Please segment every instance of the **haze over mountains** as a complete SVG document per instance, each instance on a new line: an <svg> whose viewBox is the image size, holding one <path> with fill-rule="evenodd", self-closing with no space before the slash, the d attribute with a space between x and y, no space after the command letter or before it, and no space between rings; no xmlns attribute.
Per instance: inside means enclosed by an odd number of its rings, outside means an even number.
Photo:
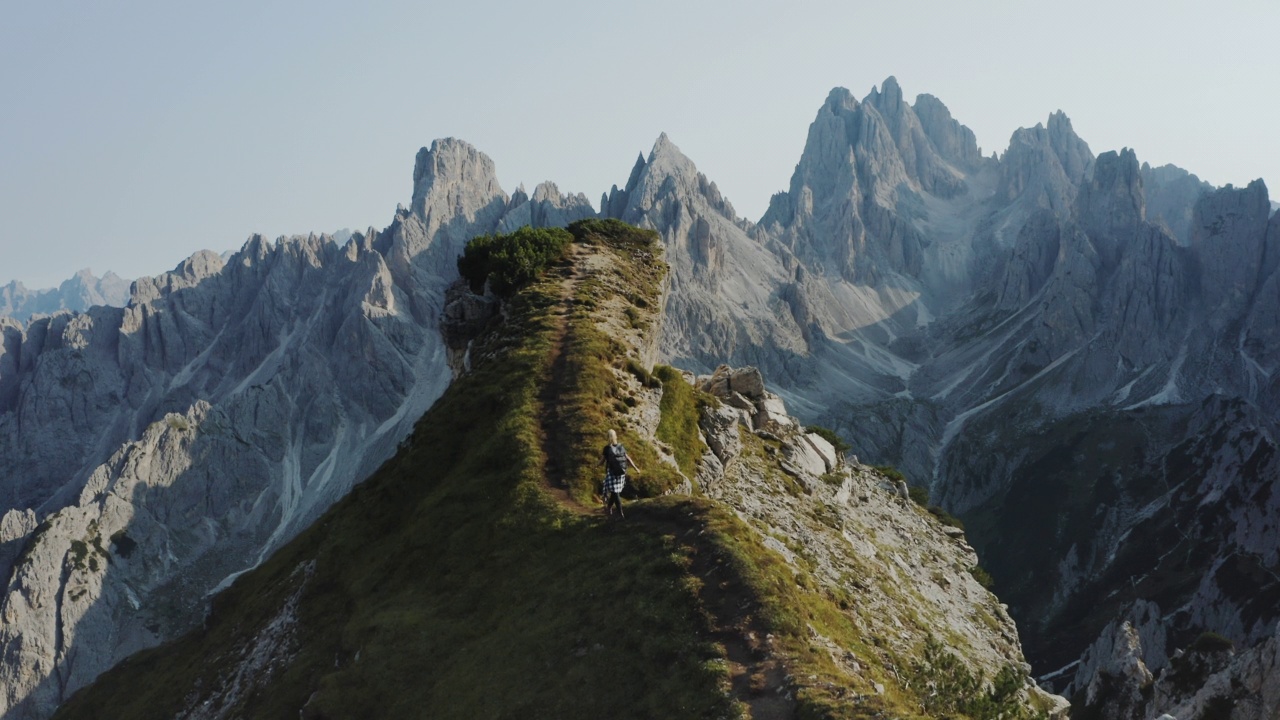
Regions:
<svg viewBox="0 0 1280 720"><path fill-rule="evenodd" d="M35 314L50 314L62 310L83 311L96 305L122 306L128 302L130 282L109 271L100 278L94 276L90 270L86 269L77 273L54 289L30 290L17 280L10 281L7 285L0 286L0 314L23 322Z"/></svg>
<svg viewBox="0 0 1280 720"><path fill-rule="evenodd" d="M1263 183L1213 189L1179 167L1147 167L1127 148L1095 155L1062 112L1014 133L1006 150L987 157L940 100L924 94L910 104L892 77L861 101L837 87L819 109L790 183L756 224L745 219L665 134L602 199L599 213L660 232L671 268L659 353L677 367L706 373L722 363L759 366L800 417L839 429L862 460L893 464L967 522L970 536L1021 630L1029 659L1041 674L1068 666L1059 677L1099 706L1136 718L1155 700L1130 693L1135 664L1157 674L1202 631L1219 632L1252 658L1274 645L1280 601L1280 501L1276 444L1280 389L1280 223ZM326 237L251 240L230 259L199 253L167 275L137 281L127 308L100 307L22 324L0 320L0 568L8 582L0 607L5 696L0 705L15 717L41 717L112 663L199 621L204 595L285 542L387 457L449 381L438 321L463 243L479 233L567 223L598 214L584 195L564 195L550 182L506 196L487 157L459 140L441 140L416 157L412 199L385 230L357 234L340 246ZM1242 672L1226 661L1214 673Z"/></svg>

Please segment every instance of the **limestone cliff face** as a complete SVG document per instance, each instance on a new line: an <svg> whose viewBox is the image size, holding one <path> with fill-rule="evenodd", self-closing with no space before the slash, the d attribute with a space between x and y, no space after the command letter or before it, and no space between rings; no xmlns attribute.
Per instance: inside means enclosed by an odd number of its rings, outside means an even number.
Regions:
<svg viewBox="0 0 1280 720"><path fill-rule="evenodd" d="M499 232L508 233L527 225L538 227L562 227L578 220L596 216L595 210L585 196L581 193L571 196L562 195L555 183L545 182L539 184L535 189L532 197L527 196L522 187L518 188L510 199L505 213L498 227Z"/></svg>
<svg viewBox="0 0 1280 720"><path fill-rule="evenodd" d="M1192 211L1200 195L1212 191L1213 187L1187 171L1172 165L1154 168L1144 162L1141 168L1147 200L1148 219L1159 224L1183 246L1189 242Z"/></svg>
<svg viewBox="0 0 1280 720"><path fill-rule="evenodd" d="M943 200L969 193L968 175L979 171L983 164L971 132L956 123L939 101L926 95L916 100L924 119L903 98L901 89L892 77L859 104L846 89L833 90L810 127L807 143L787 193L776 194L760 224L813 271L826 271L852 282L876 282L896 273L915 278L921 273L926 241L911 221L918 211L914 206L922 193Z"/></svg>
<svg viewBox="0 0 1280 720"><path fill-rule="evenodd" d="M1000 163L1000 181L996 193L1007 201L1023 200L1031 204L1061 213L1069 212L1073 205L1079 186L1085 179L1093 160L1093 155L1087 144L1075 133L1068 117L1059 110L1049 117L1047 126L1039 124L1029 129L1023 128L1014 133Z"/></svg>
<svg viewBox="0 0 1280 720"><path fill-rule="evenodd" d="M581 211L581 199L564 198L549 184L531 200L514 206L496 183L492 161L465 143L442 139L417 155L411 208L398 211L388 229L356 234L340 245L327 236L250 240L226 261L211 252L197 253L167 274L135 281L128 306L57 315L21 325L5 319L0 350L0 592L0 715L16 718L44 718L72 692L126 655L167 638L202 618L206 595L280 546L386 459L451 378L437 324L444 304L444 289L457 275L455 259L468 238L500 228L506 215L538 202L538 217L554 223Z"/></svg>

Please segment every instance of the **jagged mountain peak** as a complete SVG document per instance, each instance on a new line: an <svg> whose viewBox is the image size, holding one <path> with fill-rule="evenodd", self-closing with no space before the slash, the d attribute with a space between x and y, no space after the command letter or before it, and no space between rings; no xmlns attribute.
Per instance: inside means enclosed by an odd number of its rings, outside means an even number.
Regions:
<svg viewBox="0 0 1280 720"><path fill-rule="evenodd" d="M662 132L655 141L647 159L646 168L650 174L656 173L670 175L692 176L698 172L695 163L684 154L665 132Z"/></svg>
<svg viewBox="0 0 1280 720"><path fill-rule="evenodd" d="M1268 189L1263 179L1255 179L1243 188L1227 185L1202 195L1195 204L1191 242L1193 246L1209 242L1218 237L1230 237L1236 235L1233 228L1237 225L1245 225L1248 229L1243 231L1251 235L1256 228L1265 226L1271 214Z"/></svg>
<svg viewBox="0 0 1280 720"><path fill-rule="evenodd" d="M975 172L983 161L981 150L977 144L976 137L972 130L954 118L947 107L941 100L930 94L919 94L916 98L913 108L924 132L941 156L956 167Z"/></svg>
<svg viewBox="0 0 1280 720"><path fill-rule="evenodd" d="M1130 238L1146 220L1143 180L1135 152L1127 147L1119 151L1107 151L1098 156L1093 164L1089 178L1082 187L1079 196L1079 213L1087 228L1095 234L1115 238Z"/></svg>
<svg viewBox="0 0 1280 720"><path fill-rule="evenodd" d="M1205 193L1214 190L1213 186L1186 170L1171 164L1153 167L1144 161L1140 169L1144 180L1144 189L1147 200L1147 212L1149 220L1161 226L1183 246L1190 244L1192 211L1199 197Z"/></svg>
<svg viewBox="0 0 1280 720"><path fill-rule="evenodd" d="M465 188L472 193L479 193L486 196L504 195L497 180L495 165L489 157L465 141L450 137L434 140L430 147L420 149L416 156L413 177L412 209L424 215L426 211L426 197L434 191L438 193L445 188Z"/></svg>
<svg viewBox="0 0 1280 720"><path fill-rule="evenodd" d="M830 91L822 107L835 115L843 110L851 110L856 109L859 103L850 90L844 87L836 86Z"/></svg>
<svg viewBox="0 0 1280 720"><path fill-rule="evenodd" d="M895 77L891 75L884 80L879 87L873 87L863 102L872 106L883 112L897 113L903 109L904 105L902 88Z"/></svg>
<svg viewBox="0 0 1280 720"><path fill-rule="evenodd" d="M1065 114L1058 111L1049 116L1048 126L1040 122L1031 128L1019 128L1013 132L1007 148L1000 158L1000 170L1001 176L998 194L1008 201L1021 200L1024 204L1049 209L1060 214L1068 214L1074 204L1079 186L1085 181L1095 158L1087 143L1076 134Z"/></svg>
<svg viewBox="0 0 1280 720"><path fill-rule="evenodd" d="M634 166L624 189L619 190L616 184L602 199L601 215L637 222L639 217L654 207L660 197L693 199L698 198L717 214L734 225L746 226L745 221L739 219L732 205L721 193L717 185L700 172L692 159L685 155L666 133L662 132L656 140L647 158L641 155Z"/></svg>
<svg viewBox="0 0 1280 720"><path fill-rule="evenodd" d="M1051 133L1064 134L1068 133L1075 134L1072 123L1068 115L1061 109L1057 109L1049 115L1047 122L1047 128Z"/></svg>
<svg viewBox="0 0 1280 720"><path fill-rule="evenodd" d="M537 184L531 197L521 187L510 199L505 213L499 222L497 230L501 232L510 232L526 225L537 227L562 227L581 219L595 216L596 212L585 195L580 193L570 195L562 193L554 182L546 181Z"/></svg>

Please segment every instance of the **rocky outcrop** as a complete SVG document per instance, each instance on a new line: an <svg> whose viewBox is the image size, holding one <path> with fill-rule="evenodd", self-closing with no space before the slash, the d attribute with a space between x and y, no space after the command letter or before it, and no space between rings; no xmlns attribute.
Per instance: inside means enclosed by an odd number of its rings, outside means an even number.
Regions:
<svg viewBox="0 0 1280 720"><path fill-rule="evenodd" d="M499 300L490 293L482 295L472 292L465 280L459 279L446 290L444 307L441 317L441 330L448 352L448 364L452 371L454 379L470 369L470 348L473 341L480 336L488 324L499 313Z"/></svg>
<svg viewBox="0 0 1280 720"><path fill-rule="evenodd" d="M1143 621L1126 620L1117 626L1114 622L1083 657L1076 678L1088 678L1088 685L1072 688L1079 708L1093 717L1115 720L1131 718L1181 718L1228 717L1241 720L1267 720L1280 712L1280 633L1239 652L1230 641L1214 633L1200 634L1185 647L1166 649L1166 640L1156 605L1139 603L1132 612Z"/></svg>
<svg viewBox="0 0 1280 720"><path fill-rule="evenodd" d="M93 306L100 305L119 307L127 303L130 296L130 282L108 271L101 278L95 277L89 269L83 269L54 289L30 290L16 280L0 287L0 316L7 316L23 323L34 315L48 315L61 311L84 311Z"/></svg>
<svg viewBox="0 0 1280 720"><path fill-rule="evenodd" d="M1147 205L1148 219L1158 224L1183 245L1189 244L1193 209L1200 196L1214 189L1211 185L1201 180L1195 175L1173 165L1153 167L1144 162L1141 168Z"/></svg>
<svg viewBox="0 0 1280 720"><path fill-rule="evenodd" d="M1272 259L1265 257L1270 206L1266 186L1258 179L1242 190L1228 187L1201 196L1194 206L1190 229L1189 245L1200 266L1200 285L1206 310L1210 316L1210 326L1216 331L1224 328L1227 323L1237 319L1250 304L1262 281L1273 271Z"/></svg>
<svg viewBox="0 0 1280 720"><path fill-rule="evenodd" d="M916 656L928 638L945 638L945 645L973 671L992 677L1010 665L1025 672L1017 630L1005 607L976 581L972 572L979 560L959 530L942 526L875 469L837 457L831 445L787 415L782 401L765 389L758 369L721 367L711 376L698 379L700 388L720 399L720 407L707 406L701 424L707 442L724 466L702 486L707 495L725 502L759 529L766 543L799 572L809 572L834 595L849 594L849 619L865 637L879 638L883 648L902 658ZM1028 683L1021 691L1054 718L1065 718L1067 702ZM757 417L733 407L740 397L759 405L773 397L772 425L760 427ZM844 673L862 672L852 654L832 647L834 663ZM736 391L739 387L752 391L751 395Z"/></svg>
<svg viewBox="0 0 1280 720"><path fill-rule="evenodd" d="M915 277L921 273L924 249L921 233L901 213L922 193L946 199L968 192L965 170L975 167L976 146L970 136L950 126L950 116L936 99L923 100L932 133L946 144L946 153L961 165L952 165L940 154L912 107L903 101L901 89L892 77L859 104L846 89L834 89L811 126L806 147L787 192L775 195L760 225L812 270L823 271L852 282L878 282L895 273Z"/></svg>

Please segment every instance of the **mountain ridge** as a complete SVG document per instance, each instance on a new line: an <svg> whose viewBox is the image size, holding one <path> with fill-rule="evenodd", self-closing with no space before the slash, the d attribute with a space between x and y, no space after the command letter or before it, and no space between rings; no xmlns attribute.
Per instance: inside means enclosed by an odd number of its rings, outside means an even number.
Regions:
<svg viewBox="0 0 1280 720"><path fill-rule="evenodd" d="M700 395L677 370L639 364L660 318L661 251L653 234L601 223L576 226L569 261L512 298L471 341L472 362L393 459L261 568L245 574L215 601L208 623L176 643L132 658L62 706L56 717L88 717L107 707L139 717L323 717L361 712L391 717L467 717L514 712L576 717L863 717L883 713L922 718L922 708L1021 717L1063 705L1027 684L1012 623L966 568L973 552L886 478L863 466L841 468L833 447L798 428L755 370L722 371L699 382L727 404ZM680 472L659 437L670 423L711 441L697 466L706 497L677 494L626 504L627 519L606 519L553 497L558 476L575 497L596 487L598 458L588 450L578 465L577 433L603 443L603 427L617 425L640 466L631 484L644 496L658 475ZM920 656L917 646L945 626L964 653ZM583 395L572 385L544 393L535 385L602 374L605 391ZM778 539L789 524L815 540L809 560ZM854 612L854 599L882 595L895 584L868 616ZM986 669L1001 680L991 689L970 685ZM936 663L937 693L917 682ZM754 416L726 403L746 397L756 405ZM565 357L580 372L561 376L553 367ZM847 546L856 537L859 550L828 553L825 543ZM543 406L548 400L578 409L570 414ZM563 433L550 431L556 417L569 421ZM405 675L432 680L403 684Z"/></svg>
<svg viewBox="0 0 1280 720"><path fill-rule="evenodd" d="M1275 384L1280 228L1263 184L1213 190L1185 171L1140 165L1131 150L1094 155L1059 111L1044 124L1014 132L1004 156L984 157L940 101L924 94L908 105L895 79L858 102L848 91L832 90L810 129L810 139L787 192L776 195L759 224L738 218L731 204L664 133L601 203L602 213L660 232L672 270L657 355L681 367L708 374L721 362L759 366L798 415L840 429L861 458L894 464L969 522L974 542L1016 614L1029 619L1028 652L1038 661L1085 652L1091 634L1104 634L1115 614L1067 618L1064 609L1095 592L1116 597L1098 606L1116 614L1135 593L1114 577L1123 566L1166 579L1157 544L1137 545L1135 537L1165 537L1159 509L1218 530L1179 538L1203 564L1162 593L1161 606L1203 605L1201 615L1162 617L1170 643L1187 642L1211 606L1219 628L1243 645L1263 639L1276 619L1258 615L1215 585L1214 574L1246 545L1274 566L1273 551L1255 530L1276 520L1265 512L1243 533L1214 524L1249 511L1239 504L1278 472L1274 463L1256 462L1257 476L1241 478L1239 455L1265 457L1274 446ZM411 207L399 210L387 231L363 234L347 251L372 263L370 291L359 296L361 312L380 319L391 345L369 336L364 349L385 348L386 368L403 367L405 348L425 348L460 244L474 234L511 230L517 222L564 224L594 213L583 196L564 196L551 184L505 196L483 154L457 140L440 140L417 156ZM16 373L48 346L70 359L44 362L44 388L75 377L81 353L118 320L113 310L37 324L34 333L7 326L0 362L0 402L23 395ZM226 362L217 354L191 357L215 333L172 324L193 309L175 301L170 320L137 306L147 350L167 375L156 386L188 387L204 362ZM186 418L190 399L174 397L173 407L145 407L144 417L86 444L75 431L57 439L70 446L105 448L176 411ZM37 524L29 507L14 507L1 522L0 560L17 554ZM247 346L261 348L234 382L248 388L280 371L270 333ZM1018 536L992 518L1022 512L1014 501L1030 503L1037 525ZM1154 493L1174 460L1193 461L1199 476L1180 475L1178 492ZM213 258L195 258L165 283L181 284L212 270ZM1130 438L1136 451L1123 459L1105 446L1110 436ZM289 242L306 265L326 245ZM1076 627L1078 638L1059 643L1048 626ZM1159 672L1168 659L1152 648L1142 660ZM268 258L267 242L257 238L251 263ZM59 427L30 403L23 412ZM1100 577L1112 585L1081 585L1081 577ZM62 556L69 557L72 537L61 537ZM1021 578L1042 577L1040 592ZM1204 578L1203 593L1184 583ZM79 496L74 483L58 497ZM1270 593L1265 578L1250 587ZM100 425L82 414L81 428ZM276 294L290 285L263 286Z"/></svg>

